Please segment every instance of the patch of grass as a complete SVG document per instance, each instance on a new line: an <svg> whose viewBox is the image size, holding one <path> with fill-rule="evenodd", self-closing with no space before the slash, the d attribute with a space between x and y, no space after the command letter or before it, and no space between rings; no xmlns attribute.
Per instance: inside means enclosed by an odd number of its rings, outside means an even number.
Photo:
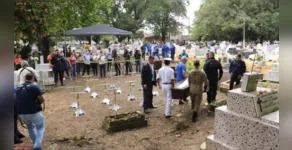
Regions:
<svg viewBox="0 0 292 150"><path fill-rule="evenodd" d="M176 131L180 131L187 130L189 127L189 125L183 122L178 122L175 127Z"/></svg>

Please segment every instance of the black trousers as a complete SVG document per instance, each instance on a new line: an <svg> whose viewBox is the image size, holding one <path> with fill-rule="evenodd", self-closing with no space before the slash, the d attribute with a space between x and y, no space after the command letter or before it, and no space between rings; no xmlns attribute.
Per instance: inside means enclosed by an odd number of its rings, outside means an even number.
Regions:
<svg viewBox="0 0 292 150"><path fill-rule="evenodd" d="M149 85L147 85L147 90L146 88L145 90L143 86L143 98L144 96L143 106L144 110L149 108L153 107L153 95L152 91L153 89L153 85L151 84Z"/></svg>
<svg viewBox="0 0 292 150"><path fill-rule="evenodd" d="M117 76L121 75L121 68L119 63L116 63L114 64L116 75Z"/></svg>
<svg viewBox="0 0 292 150"><path fill-rule="evenodd" d="M54 80L56 85L58 82L58 76L62 85L63 84L64 72L64 70L62 69L54 69Z"/></svg>
<svg viewBox="0 0 292 150"><path fill-rule="evenodd" d="M82 76L85 74L85 70L87 70L87 74L89 77L90 71L90 64L85 64L83 70Z"/></svg>
<svg viewBox="0 0 292 150"><path fill-rule="evenodd" d="M101 64L100 66L99 64L100 70L100 75L101 79L103 76L105 79L106 75L106 64Z"/></svg>
<svg viewBox="0 0 292 150"><path fill-rule="evenodd" d="M218 80L211 79L210 81L209 79L209 91L207 91L207 100L209 104L216 100L217 91L218 85Z"/></svg>
<svg viewBox="0 0 292 150"><path fill-rule="evenodd" d="M125 63L126 67L126 74L129 74L127 73L132 72L132 67L130 62L127 62Z"/></svg>
<svg viewBox="0 0 292 150"><path fill-rule="evenodd" d="M234 83L235 81L237 86L238 84L239 86L241 78L237 78L240 76L237 74L232 74L230 81L229 91L230 90L232 90L234 85Z"/></svg>
<svg viewBox="0 0 292 150"><path fill-rule="evenodd" d="M107 67L107 71L110 71L112 63L112 61L111 63L112 59L108 59Z"/></svg>
<svg viewBox="0 0 292 150"><path fill-rule="evenodd" d="M96 76L98 75L97 63L91 63L91 67L93 72L93 75Z"/></svg>
<svg viewBox="0 0 292 150"><path fill-rule="evenodd" d="M145 60L145 53L142 53L142 59Z"/></svg>

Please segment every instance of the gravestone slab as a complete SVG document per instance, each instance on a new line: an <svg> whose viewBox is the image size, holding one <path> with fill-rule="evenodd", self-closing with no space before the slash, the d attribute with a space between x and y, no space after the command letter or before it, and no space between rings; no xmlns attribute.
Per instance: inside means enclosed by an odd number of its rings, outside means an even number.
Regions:
<svg viewBox="0 0 292 150"><path fill-rule="evenodd" d="M277 71L268 71L266 75L266 80L273 81L277 81L278 83L279 79L279 72Z"/></svg>
<svg viewBox="0 0 292 150"><path fill-rule="evenodd" d="M278 92L276 91L271 91L271 92L257 96L254 101L255 102L256 110L257 117L260 117L264 115L269 114L278 110L279 110L279 99Z"/></svg>
<svg viewBox="0 0 292 150"><path fill-rule="evenodd" d="M272 66L271 71L279 72L279 63L273 63Z"/></svg>
<svg viewBox="0 0 292 150"><path fill-rule="evenodd" d="M255 73L245 73L243 76L241 87L241 90L245 92L250 92L255 91L257 87L258 81L263 79L263 74Z"/></svg>

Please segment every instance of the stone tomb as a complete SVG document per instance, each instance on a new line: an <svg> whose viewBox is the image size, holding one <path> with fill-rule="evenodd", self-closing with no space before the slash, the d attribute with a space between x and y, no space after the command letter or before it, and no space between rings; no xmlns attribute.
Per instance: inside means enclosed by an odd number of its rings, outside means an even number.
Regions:
<svg viewBox="0 0 292 150"><path fill-rule="evenodd" d="M263 79L263 74L255 73L244 73L242 80L241 86L241 90L245 92L248 92L255 91L257 87L258 81Z"/></svg>
<svg viewBox="0 0 292 150"><path fill-rule="evenodd" d="M50 64L36 64L35 70L39 73L40 77L40 78L44 78L39 80L41 81L42 80L43 80L43 84L46 85L50 85L54 84L54 81L53 72L49 65Z"/></svg>
<svg viewBox="0 0 292 150"><path fill-rule="evenodd" d="M272 66L271 71L270 69L267 73L266 80L270 81L274 81L279 82L279 63L276 63L272 64Z"/></svg>
<svg viewBox="0 0 292 150"><path fill-rule="evenodd" d="M256 91L248 92L244 92L240 88L232 90L228 93L227 105L216 108L215 112L214 135L207 136L207 150L266 150L274 150L278 149L279 145L279 105L278 92L269 90L270 89L257 88L257 90L266 90L270 92L264 94L258 95Z"/></svg>

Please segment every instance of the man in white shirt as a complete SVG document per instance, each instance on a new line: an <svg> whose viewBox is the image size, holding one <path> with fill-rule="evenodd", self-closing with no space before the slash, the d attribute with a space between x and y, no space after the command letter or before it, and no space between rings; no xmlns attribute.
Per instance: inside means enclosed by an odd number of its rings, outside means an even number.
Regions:
<svg viewBox="0 0 292 150"><path fill-rule="evenodd" d="M100 75L101 79L103 76L105 79L106 75L106 67L105 69L106 63L106 55L102 52L104 51L100 51L99 60Z"/></svg>
<svg viewBox="0 0 292 150"><path fill-rule="evenodd" d="M171 107L172 97L171 88L175 87L174 86L174 79L175 81L174 74L174 70L169 66L171 61L171 58L165 58L164 61L165 66L159 69L157 77L157 84L159 89L161 89L162 88L164 95L166 109L165 110L165 116L166 118L170 118L171 116Z"/></svg>
<svg viewBox="0 0 292 150"><path fill-rule="evenodd" d="M29 63L25 60L24 59L21 63L21 67L17 72L17 82L21 85L26 82L25 76L30 73L34 75L35 76L35 80L36 80L34 83L34 84L38 84L37 83L37 79L39 79L39 74L31 67L29 67Z"/></svg>

